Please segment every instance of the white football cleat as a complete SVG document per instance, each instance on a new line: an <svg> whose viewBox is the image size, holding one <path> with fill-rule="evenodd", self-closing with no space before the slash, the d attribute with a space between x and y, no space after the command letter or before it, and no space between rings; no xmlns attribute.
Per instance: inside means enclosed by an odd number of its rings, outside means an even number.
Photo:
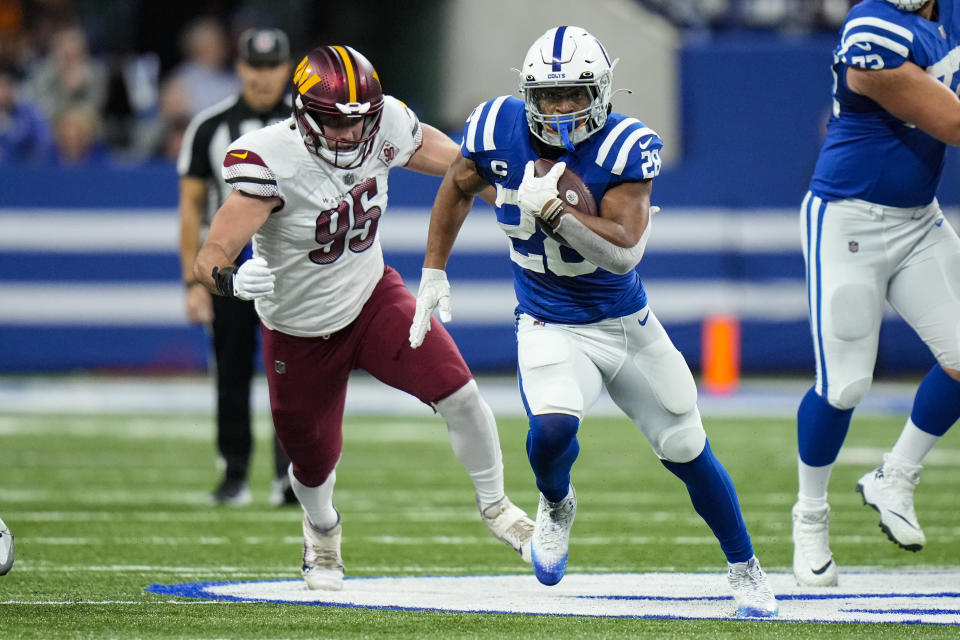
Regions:
<svg viewBox="0 0 960 640"><path fill-rule="evenodd" d="M312 526L305 514L303 520L304 546L302 572L303 577L308 587L314 590L341 590L344 574L344 569L340 552L342 527L338 513L338 521L333 527L325 531L319 531Z"/></svg>
<svg viewBox="0 0 960 640"><path fill-rule="evenodd" d="M569 553L569 538L576 511L577 501L574 489L571 484L568 493L561 501L555 503L548 500L541 493L531 549L533 565L537 579L543 584L550 586L557 584L564 576Z"/></svg>
<svg viewBox="0 0 960 640"><path fill-rule="evenodd" d="M14 562L14 536L4 522L0 518L0 576L6 575L12 567Z"/></svg>
<svg viewBox="0 0 960 640"><path fill-rule="evenodd" d="M829 505L825 504L822 508L811 510L803 510L797 502L792 509L794 554L793 559L793 572L798 584L802 586L834 586L838 584L838 570L829 547Z"/></svg>
<svg viewBox="0 0 960 640"><path fill-rule="evenodd" d="M483 510L478 497L477 502L484 523L497 539L505 543L519 553L525 562L531 563L531 541L534 529L534 524L524 511L512 504L508 497L504 496L501 500Z"/></svg>
<svg viewBox="0 0 960 640"><path fill-rule="evenodd" d="M925 545L925 536L919 524L915 513L913 497L922 466L894 461L889 453L885 453L883 457L884 462L879 467L863 476L859 481L856 489L862 496L864 505L872 506L880 515L880 528L892 542L909 551L919 551Z"/></svg>
<svg viewBox="0 0 960 640"><path fill-rule="evenodd" d="M769 585L767 577L763 571L755 555L747 561L736 563L728 563L728 582L733 592L737 607L736 616L740 618L773 617L777 615L779 610L776 599Z"/></svg>

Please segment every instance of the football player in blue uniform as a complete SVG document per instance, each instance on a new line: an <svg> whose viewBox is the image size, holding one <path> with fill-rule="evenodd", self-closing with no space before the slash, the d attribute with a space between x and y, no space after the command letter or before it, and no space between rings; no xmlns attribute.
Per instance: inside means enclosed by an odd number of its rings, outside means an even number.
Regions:
<svg viewBox="0 0 960 640"><path fill-rule="evenodd" d="M460 153L443 180L432 211L424 266L410 338L414 348L422 341L435 307L444 321L450 320L449 286L444 270L455 240L475 194L494 184L497 192L496 220L509 238L516 297L519 379L529 422L527 453L541 494L531 552L537 577L542 584L555 585L564 575L577 499L569 476L579 450L577 433L585 413L604 388L642 432L665 467L685 482L694 507L714 532L729 563L728 577L741 616L773 616L779 608L753 550L732 481L709 447L697 407L697 390L689 368L652 311L636 270L650 233L652 179L659 174L662 139L640 121L611 111L613 65L601 43L581 27L561 26L549 30L529 49L519 74L523 100L505 95L480 104L468 118ZM586 215L576 202L560 200L557 185L561 173L568 168L581 177L597 199L599 216ZM536 177L533 162L541 157L558 161L546 175ZM562 243L543 232L545 225L562 237Z"/></svg>
<svg viewBox="0 0 960 640"><path fill-rule="evenodd" d="M850 424L851 414L871 385L884 306L887 301L927 344L938 361L919 386L910 416L897 442L877 469L863 476L857 486L864 503L879 511L881 529L899 546L916 552L926 541L914 511L913 496L924 456L960 416L960 244L934 197L942 169L946 144L960 144L960 59L956 55L960 38L960 16L953 0L864 0L849 11L834 58L833 113L815 171L800 211L817 379L798 409L799 495L793 510L794 574L800 585L836 585L839 575L829 547L827 488L830 473Z"/></svg>

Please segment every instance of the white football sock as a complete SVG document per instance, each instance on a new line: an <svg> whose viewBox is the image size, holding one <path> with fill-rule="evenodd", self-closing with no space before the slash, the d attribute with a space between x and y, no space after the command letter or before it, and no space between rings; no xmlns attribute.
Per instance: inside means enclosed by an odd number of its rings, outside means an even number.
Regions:
<svg viewBox="0 0 960 640"><path fill-rule="evenodd" d="M909 418L891 452L895 459L914 465L919 465L932 449L942 436L933 435L918 428Z"/></svg>
<svg viewBox="0 0 960 640"><path fill-rule="evenodd" d="M810 510L821 508L827 503L827 488L833 464L821 466L811 466L804 463L798 457L798 476L799 482L798 501L801 509Z"/></svg>
<svg viewBox="0 0 960 640"><path fill-rule="evenodd" d="M504 497L504 487L502 457L496 423L492 411L480 394L475 380L472 380L449 396L436 403L437 410L447 423L449 440L456 457L465 468L474 485L481 506L485 507L495 503Z"/></svg>
<svg viewBox="0 0 960 640"><path fill-rule="evenodd" d="M332 498L336 477L335 470L331 472L326 480L320 485L316 487L308 487L297 480L293 473L292 464L288 468L288 474L292 489L299 501L306 514L308 519L315 529L322 531L329 530L337 524L339 516L334 507Z"/></svg>

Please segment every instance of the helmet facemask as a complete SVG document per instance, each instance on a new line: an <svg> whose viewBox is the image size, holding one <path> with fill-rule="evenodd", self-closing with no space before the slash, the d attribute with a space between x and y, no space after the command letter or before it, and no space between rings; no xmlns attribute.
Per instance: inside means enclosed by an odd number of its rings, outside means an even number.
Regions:
<svg viewBox="0 0 960 640"><path fill-rule="evenodd" d="M528 125L535 136L548 145L573 150L575 145L585 140L604 125L608 114L607 106L603 100L604 93L591 72L583 72L589 77L571 82L524 82L524 99L526 104ZM573 111L562 113L548 113L543 110L544 102L564 102L571 105L585 105ZM604 80L609 81L609 76L604 76Z"/></svg>
<svg viewBox="0 0 960 640"><path fill-rule="evenodd" d="M337 168L347 169L356 168L365 160L371 148L373 140L379 129L382 112L382 105L371 113L369 102L362 105L336 103L337 111L320 108L311 108L303 103L301 96L294 93L294 110L298 127L305 144L310 151ZM340 137L328 133L327 129L343 129L362 121L362 125L359 137L355 139Z"/></svg>
<svg viewBox="0 0 960 640"><path fill-rule="evenodd" d="M928 0L886 0L903 11L914 12L918 10L928 2Z"/></svg>

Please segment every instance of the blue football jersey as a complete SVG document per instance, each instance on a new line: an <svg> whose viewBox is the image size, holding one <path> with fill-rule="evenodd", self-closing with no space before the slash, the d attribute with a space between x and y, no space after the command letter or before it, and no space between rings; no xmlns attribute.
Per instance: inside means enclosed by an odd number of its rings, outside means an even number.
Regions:
<svg viewBox="0 0 960 640"><path fill-rule="evenodd" d="M895 117L869 98L852 92L846 84L847 67L867 69L895 68L907 61L914 63L956 92L960 83L960 55L956 54L960 30L953 0L939 0L938 21L929 21L915 14L903 12L884 0L865 0L851 9L841 30L840 42L834 53L833 75L834 79L833 112L810 186L810 191L826 200L856 198L886 206L909 207L926 205L933 200L943 167L945 144L917 128Z"/></svg>
<svg viewBox="0 0 960 640"><path fill-rule="evenodd" d="M461 153L474 162L480 175L496 188L502 204L496 208L497 221L509 239L518 310L546 323L583 324L634 313L646 305L646 295L636 270L624 275L613 274L586 261L578 252L551 239L529 218L523 218L515 199L527 162L539 158L533 146L526 119L524 102L516 97L502 96L477 106L465 124ZM624 182L652 179L660 172L662 141L656 133L637 120L612 112L603 128L558 158L585 181L599 205L607 190Z"/></svg>

